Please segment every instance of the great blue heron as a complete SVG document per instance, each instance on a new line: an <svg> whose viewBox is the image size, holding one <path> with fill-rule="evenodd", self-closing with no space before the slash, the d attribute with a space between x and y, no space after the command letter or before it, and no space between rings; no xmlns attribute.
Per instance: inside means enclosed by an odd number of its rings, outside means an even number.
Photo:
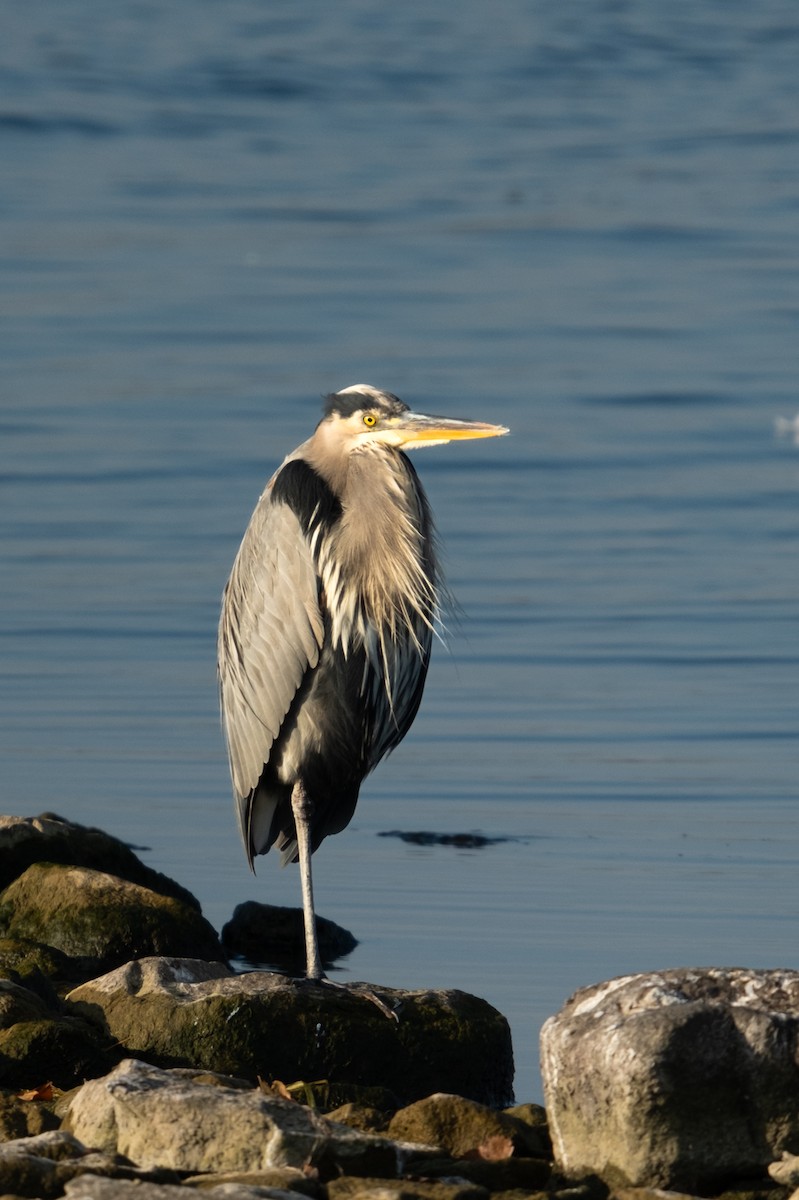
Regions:
<svg viewBox="0 0 799 1200"><path fill-rule="evenodd" d="M275 844L284 862L300 861L308 979L323 979L313 908L311 856L325 837L341 831L351 820L363 778L401 741L417 713L426 676L441 584L429 504L415 471L403 450L462 439L492 437L509 432L501 426L417 414L392 394L359 384L330 395L313 436L290 454L268 482L249 523L225 589L218 637L218 669L223 719L239 821L249 864Z"/></svg>

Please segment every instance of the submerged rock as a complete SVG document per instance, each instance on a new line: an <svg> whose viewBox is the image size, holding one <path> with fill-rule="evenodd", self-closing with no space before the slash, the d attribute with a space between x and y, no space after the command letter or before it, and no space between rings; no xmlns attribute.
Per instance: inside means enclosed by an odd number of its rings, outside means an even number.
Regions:
<svg viewBox="0 0 799 1200"><path fill-rule="evenodd" d="M222 960L225 954L212 927L192 905L116 876L85 867L35 863L9 885L0 896L0 927L6 936L43 942L70 957L86 970L107 970L142 955L167 954Z"/></svg>
<svg viewBox="0 0 799 1200"><path fill-rule="evenodd" d="M674 970L624 977L576 992L542 1030L541 1041L544 1090L557 1164L569 1178L595 1174L613 1186L638 1185L707 1193L731 1180L764 1175L768 1164L799 1144L799 972L711 968Z"/></svg>
<svg viewBox="0 0 799 1200"><path fill-rule="evenodd" d="M399 1020L392 1020L372 1002L366 985L344 987L313 984L263 972L236 975L222 967L179 959L151 958L132 963L74 989L66 998L68 1011L92 1023L128 1054L164 1066L187 1065L252 1079L323 1080L362 1087L389 1088L403 1103L445 1089L487 1104L504 1105L512 1099L513 1062L510 1032L505 1018L483 1000L457 991L406 991L378 988L380 999L397 1012Z"/></svg>
<svg viewBox="0 0 799 1200"><path fill-rule="evenodd" d="M230 921L221 930L222 943L229 957L240 957L255 965L277 966L301 975L305 966L304 918L302 909L264 904L254 901L247 901L237 906ZM347 930L332 921L317 915L316 923L320 954L324 968L329 968L333 963L350 953L358 944L357 939Z"/></svg>

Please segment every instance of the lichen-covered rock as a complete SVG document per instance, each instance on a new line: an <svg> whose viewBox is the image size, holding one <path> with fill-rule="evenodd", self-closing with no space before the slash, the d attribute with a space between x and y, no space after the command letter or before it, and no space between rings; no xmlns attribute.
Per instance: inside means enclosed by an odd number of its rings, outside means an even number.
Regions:
<svg viewBox="0 0 799 1200"><path fill-rule="evenodd" d="M142 955L167 954L219 960L225 957L214 930L192 905L115 876L83 867L35 863L9 885L0 896L0 927L7 936L42 941L94 970L109 969Z"/></svg>
<svg viewBox="0 0 799 1200"><path fill-rule="evenodd" d="M262 971L238 975L218 971L209 979L206 966L178 960L144 959L80 986L67 995L68 1010L94 1023L131 1055L162 1065L189 1065L253 1079L315 1080L391 1089L403 1103L443 1089L498 1107L512 1099L513 1062L509 1028L504 1017L484 1001L457 991L424 992L377 989L385 1002L397 1009L399 1020L389 1019L370 999L362 984L345 988L300 982Z"/></svg>
<svg viewBox="0 0 799 1200"><path fill-rule="evenodd" d="M237 906L230 920L222 927L221 940L225 950L230 957L240 957L255 965L277 967L299 974L303 972L305 964L304 920L301 908L268 905L254 901L246 901ZM320 955L325 969L357 947L357 939L347 930L328 919L317 915L316 922Z"/></svg>
<svg viewBox="0 0 799 1200"><path fill-rule="evenodd" d="M200 1083L187 1072L165 1071L134 1060L126 1060L107 1076L87 1082L73 1097L63 1126L82 1142L124 1156L141 1168L169 1168L183 1172L260 1172L273 1168L316 1169L323 1179L345 1174L395 1176L406 1161L424 1161L426 1151L409 1148L406 1156L391 1140L338 1126L301 1104L265 1095L259 1088L245 1089Z"/></svg>
<svg viewBox="0 0 799 1200"><path fill-rule="evenodd" d="M399 1140L439 1147L457 1160L477 1151L492 1140L507 1143L506 1155L528 1153L528 1131L523 1122L502 1111L497 1111L459 1096L439 1093L431 1095L399 1110L393 1117L388 1126L388 1135Z"/></svg>
<svg viewBox="0 0 799 1200"><path fill-rule="evenodd" d="M770 1162L799 1144L799 972L711 968L672 970L625 977L578 991L542 1029L541 1044L544 1091L556 1161L566 1176L598 1175L613 1187L637 1185L706 1193L732 1180L764 1173Z"/></svg>

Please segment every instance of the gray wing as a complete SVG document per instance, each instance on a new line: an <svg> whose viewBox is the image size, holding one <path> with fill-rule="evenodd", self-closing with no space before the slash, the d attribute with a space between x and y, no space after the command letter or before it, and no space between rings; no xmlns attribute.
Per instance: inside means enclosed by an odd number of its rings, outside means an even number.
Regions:
<svg viewBox="0 0 799 1200"><path fill-rule="evenodd" d="M288 504L272 499L273 477L259 501L243 539L224 593L218 640L218 670L222 716L242 833L246 844L250 797L257 785L284 720L307 671L316 666L325 632L319 604L316 570L300 521Z"/></svg>

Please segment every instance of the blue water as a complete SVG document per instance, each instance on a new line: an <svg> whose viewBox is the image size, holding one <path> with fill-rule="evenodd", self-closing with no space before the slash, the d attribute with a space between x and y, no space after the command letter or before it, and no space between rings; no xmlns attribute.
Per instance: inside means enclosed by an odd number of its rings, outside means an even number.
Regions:
<svg viewBox="0 0 799 1200"><path fill-rule="evenodd" d="M799 411L799 13L792 2L509 1L500 7L344 0L339 4L129 0L107 11L81 0L9 8L0 53L0 335L4 377L0 415L0 602L2 811L30 814L50 808L149 848L145 860L191 887L218 928L243 898L298 903L298 876L266 858L250 878L236 834L215 702L214 639L220 592L251 509L270 470L314 427L322 393L362 380L392 390L420 409L504 423L512 438L429 450L415 457L436 513L459 611L434 661L421 714L406 742L366 785L353 825L315 856L318 907L362 940L339 976L390 985L460 987L488 997L512 1021L519 1098L538 1097L537 1029L574 988L623 972L688 964L797 965L799 582L799 449L774 423ZM511 838L478 851L414 847L377 833L395 828Z"/></svg>

